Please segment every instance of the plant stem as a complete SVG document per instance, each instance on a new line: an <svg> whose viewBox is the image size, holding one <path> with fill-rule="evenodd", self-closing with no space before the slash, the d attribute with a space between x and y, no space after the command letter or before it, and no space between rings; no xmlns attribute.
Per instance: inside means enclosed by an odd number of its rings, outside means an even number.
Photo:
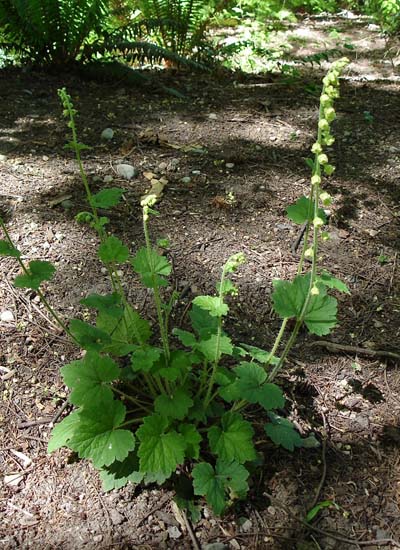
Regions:
<svg viewBox="0 0 400 550"><path fill-rule="evenodd" d="M206 410L210 403L212 399L211 394L215 379L220 357L220 346L222 330L222 316L218 316L218 323L216 339L216 345L214 358L213 365L210 377L206 394L204 401L204 410ZM226 266L223 267L219 288L219 305L222 306L223 302L223 289L226 273Z"/></svg>
<svg viewBox="0 0 400 550"><path fill-rule="evenodd" d="M39 287L38 289L35 289L41 301L47 310L54 319L59 326L69 335L71 339L77 343L77 341L70 331L69 329L52 307L47 300L42 292ZM2 218L0 218L0 225L5 235L6 239L12 248L16 248L15 247L12 240ZM17 255L16 259L25 275L30 275L29 270L21 258Z"/></svg>
<svg viewBox="0 0 400 550"><path fill-rule="evenodd" d="M312 242L312 247L313 253L309 287L300 314L297 319L295 325L278 363L272 370L268 378L269 383L273 381L283 366L289 353L295 342L299 331L303 323L307 312L311 297L311 291L315 283L317 268L318 242L319 228L313 223ZM318 217L319 203L319 194L320 184L311 185L309 212L306 230L300 259L297 271L298 276L301 273L305 257L305 253L308 247L308 238L311 224L310 219L312 214L314 219ZM314 167L311 175L321 176L321 167L318 158L318 153L314 154ZM318 127L317 142L320 143L322 134L321 129ZM319 119L322 117L323 109L321 105L319 111ZM282 325L288 320L284 319Z"/></svg>
<svg viewBox="0 0 400 550"><path fill-rule="evenodd" d="M143 405L136 399L132 396L120 390L114 386L112 386L112 390L119 395L125 399L130 401L135 404L138 408L144 411L148 414L150 412L149 408Z"/></svg>
<svg viewBox="0 0 400 550"><path fill-rule="evenodd" d="M151 245L149 233L147 223L148 214L146 206L143 211L143 227L148 261L151 271L152 278L153 284L154 300L156 308L158 320L163 347L167 365L169 363L170 355L168 336L165 325L164 318L162 310L162 302L159 291L159 287L157 283L153 265L151 259Z"/></svg>
<svg viewBox="0 0 400 550"><path fill-rule="evenodd" d="M138 424L142 422L143 420L143 418L141 417L137 418L134 418L125 422L122 424L118 426L118 429L128 426L132 424Z"/></svg>

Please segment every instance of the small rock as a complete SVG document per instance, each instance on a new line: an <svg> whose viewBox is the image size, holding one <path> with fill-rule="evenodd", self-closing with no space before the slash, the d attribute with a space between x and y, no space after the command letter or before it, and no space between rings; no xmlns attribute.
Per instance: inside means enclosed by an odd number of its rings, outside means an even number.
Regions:
<svg viewBox="0 0 400 550"><path fill-rule="evenodd" d="M217 118L217 115L215 113L211 113L208 115L209 119L214 120L218 119Z"/></svg>
<svg viewBox="0 0 400 550"><path fill-rule="evenodd" d="M105 140L109 140L108 141L112 139L114 135L114 131L110 128L106 128L102 131L101 135L101 139Z"/></svg>
<svg viewBox="0 0 400 550"><path fill-rule="evenodd" d="M196 176L197 176L201 175L201 171L199 170L192 170L192 174Z"/></svg>
<svg viewBox="0 0 400 550"><path fill-rule="evenodd" d="M227 550L228 548L228 546L223 543L219 542L214 542L216 543L210 543L202 545L202 550Z"/></svg>
<svg viewBox="0 0 400 550"><path fill-rule="evenodd" d="M253 526L252 521L249 519L245 519L244 517L244 520L242 524L241 525L241 530L246 533L251 531Z"/></svg>
<svg viewBox="0 0 400 550"><path fill-rule="evenodd" d="M234 168L235 164L234 166L234 163L229 162L225 164L226 168L230 169Z"/></svg>
<svg viewBox="0 0 400 550"><path fill-rule="evenodd" d="M43 161L47 162L49 159L50 158L46 155L43 155L42 158Z"/></svg>
<svg viewBox="0 0 400 550"><path fill-rule="evenodd" d="M133 166L128 164L119 164L116 166L116 170L117 174L126 179L129 180L131 179L138 174L138 170Z"/></svg>
<svg viewBox="0 0 400 550"><path fill-rule="evenodd" d="M0 162L4 162L6 161L8 157L6 155L2 154L0 154Z"/></svg>
<svg viewBox="0 0 400 550"><path fill-rule="evenodd" d="M93 541L96 543L98 543L102 541L103 537L102 533L97 535L93 536Z"/></svg>
<svg viewBox="0 0 400 550"><path fill-rule="evenodd" d="M103 182L106 183L111 183L113 180L114 179L112 175L106 175L105 177L104 175Z"/></svg>
<svg viewBox="0 0 400 550"><path fill-rule="evenodd" d="M15 487L19 485L23 480L24 478L23 474L19 473L15 474L5 475L3 479L4 480L4 484L11 487Z"/></svg>
<svg viewBox="0 0 400 550"><path fill-rule="evenodd" d="M98 175L97 175L93 177L93 182L98 183L103 181L102 177Z"/></svg>
<svg viewBox="0 0 400 550"><path fill-rule="evenodd" d="M11 310L5 310L0 313L0 321L5 322L10 322L14 321L14 316Z"/></svg>
<svg viewBox="0 0 400 550"><path fill-rule="evenodd" d="M181 178L181 182L185 184L189 184L191 182L191 178L188 176L184 176L186 177Z"/></svg>
<svg viewBox="0 0 400 550"><path fill-rule="evenodd" d="M62 207L67 210L71 209L73 206L73 201L69 199L67 199L63 201L62 200L61 205Z"/></svg>
<svg viewBox="0 0 400 550"><path fill-rule="evenodd" d="M177 539L181 537L182 535L182 534L178 527L172 525L167 528L169 536L173 539Z"/></svg>
<svg viewBox="0 0 400 550"><path fill-rule="evenodd" d="M111 509L109 512L110 519L113 525L119 525L125 521L125 517L115 509Z"/></svg>
<svg viewBox="0 0 400 550"><path fill-rule="evenodd" d="M168 165L166 162L161 162L158 166L158 168L160 172L164 172L167 169Z"/></svg>

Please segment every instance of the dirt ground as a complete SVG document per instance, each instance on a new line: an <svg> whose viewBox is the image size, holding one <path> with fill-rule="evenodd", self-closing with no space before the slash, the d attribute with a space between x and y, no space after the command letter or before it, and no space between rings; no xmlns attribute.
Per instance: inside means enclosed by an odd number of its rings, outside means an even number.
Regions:
<svg viewBox="0 0 400 550"><path fill-rule="evenodd" d="M327 47L329 27L341 28L353 45L351 66L343 81L334 130L337 139L331 155L338 169L325 185L334 198L329 221L332 239L321 247L321 264L347 283L352 294L338 296L340 324L328 339L340 348L330 350L315 338L302 333L280 380L288 396L290 416L304 433L314 431L322 443L318 450L303 449L293 454L262 442L266 462L253 478L250 496L219 519L204 507L200 521L188 528L174 505L171 488L131 486L104 494L96 470L64 449L49 456L46 449L52 424L66 414L67 391L60 376L60 367L79 356L78 351L55 326L33 292L14 290L11 283L19 268L11 258L0 259L0 384L2 395L0 406L0 548L107 548L194 548L193 535L204 550L243 549L400 548L400 360L393 355L400 352L400 293L399 266L400 234L400 149L399 44L388 46L369 22L313 18L290 30L297 57ZM70 75L54 75L19 69L0 70L0 211L15 242L27 259L47 259L57 266L56 277L44 287L47 298L66 320L83 312L79 300L91 292L108 292L108 282L96 256L97 240L92 230L76 223L73 216L86 207L84 193L73 157L64 147L66 130L56 90L66 85L79 112L80 140L93 147L83 157L94 191L105 187L104 176L125 189L125 204L111 214L111 230L135 250L142 242L139 199L148 187L147 171L169 179L151 229L154 238L169 238L174 269L171 285L184 293L173 315L178 326L189 302L197 293L212 292L223 262L233 253L243 251L248 259L238 275L239 298L232 303L228 328L237 341L269 348L280 323L271 309L270 297L273 278L289 278L295 273L299 254L292 249L299 230L285 216L285 208L308 190L309 172L304 162L316 132L319 84L324 67L299 66L302 76L298 80L277 75L251 76L223 73L211 75L164 72L150 87L129 88L119 82L99 84ZM131 272L126 269L122 279L133 303L153 317L150 297ZM327 500L336 504L321 511L309 529L303 519L313 503ZM123 161L137 167L138 175L129 181L118 176L114 167ZM158 88L157 81L181 91L186 99L177 98ZM105 143L100 137L103 128L112 127L115 138Z"/></svg>

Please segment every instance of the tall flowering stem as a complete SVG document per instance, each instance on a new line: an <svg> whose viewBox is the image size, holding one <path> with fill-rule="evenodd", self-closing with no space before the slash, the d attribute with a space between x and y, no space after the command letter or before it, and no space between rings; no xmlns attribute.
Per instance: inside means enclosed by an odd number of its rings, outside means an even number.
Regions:
<svg viewBox="0 0 400 550"><path fill-rule="evenodd" d="M323 80L323 87L320 99L318 130L317 138L310 151L315 155L312 164L312 174L310 184L309 214L305 232L304 241L298 267L297 274L302 272L305 259L311 260L311 269L309 289L297 320L278 362L271 371L268 378L271 382L283 366L291 349L295 342L299 331L304 321L312 296L320 293L316 284L319 238L326 240L330 236L322 230L325 221L319 215L320 206L327 206L331 204L332 198L326 191L321 191L322 176L329 176L334 172L335 168L330 162L325 148L331 146L335 140L331 132L331 124L336 118L334 106L334 100L339 98L339 79L342 72L349 62L348 58L342 58L334 63ZM276 339L269 359L272 360L274 353L278 348L286 328L288 317L282 320L282 326ZM312 237L312 241L309 245L310 232Z"/></svg>

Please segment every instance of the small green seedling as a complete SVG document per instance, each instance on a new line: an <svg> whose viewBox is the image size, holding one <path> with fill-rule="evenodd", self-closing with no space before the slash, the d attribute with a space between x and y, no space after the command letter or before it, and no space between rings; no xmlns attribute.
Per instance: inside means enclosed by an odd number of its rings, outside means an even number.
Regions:
<svg viewBox="0 0 400 550"><path fill-rule="evenodd" d="M378 257L378 261L380 265L384 265L388 263L389 263L390 259L387 255L383 254L380 254Z"/></svg>
<svg viewBox="0 0 400 550"><path fill-rule="evenodd" d="M335 502L330 500L326 500L318 503L310 510L309 511L306 516L306 521L309 523L314 520L321 510L325 509L326 508L335 508L336 510L340 510L340 506L336 503Z"/></svg>
<svg viewBox="0 0 400 550"><path fill-rule="evenodd" d="M368 111L364 111L363 114L364 119L368 124L372 124L374 120L374 118L372 114Z"/></svg>

